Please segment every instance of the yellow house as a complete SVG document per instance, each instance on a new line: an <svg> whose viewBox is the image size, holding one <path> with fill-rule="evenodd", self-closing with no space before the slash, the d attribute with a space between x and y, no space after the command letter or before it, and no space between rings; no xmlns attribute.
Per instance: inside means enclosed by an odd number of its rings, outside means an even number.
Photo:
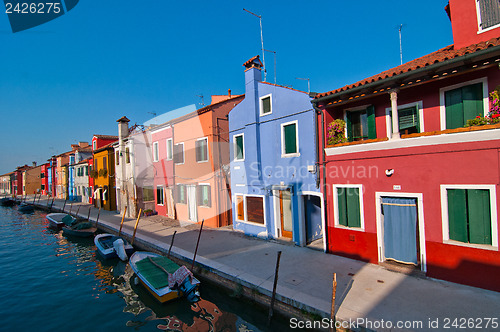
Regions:
<svg viewBox="0 0 500 332"><path fill-rule="evenodd" d="M98 149L94 150L94 161L92 175L94 179L94 205L110 211L116 210L116 190L115 179L114 156L114 149L111 143Z"/></svg>

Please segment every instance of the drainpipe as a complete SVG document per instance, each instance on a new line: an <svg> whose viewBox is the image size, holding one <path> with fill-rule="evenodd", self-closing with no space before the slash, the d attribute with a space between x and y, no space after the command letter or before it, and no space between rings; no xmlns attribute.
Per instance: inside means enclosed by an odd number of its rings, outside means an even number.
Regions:
<svg viewBox="0 0 500 332"><path fill-rule="evenodd" d="M322 159L320 163L319 159L320 153L318 153L316 157L318 162L316 163L319 167L318 172L320 169L322 173L323 187L323 202L324 210L325 228L323 231L323 235L325 240L326 248L326 252L328 252L328 244L329 242L327 229L328 223L328 212L327 195L326 174L324 166L325 164L324 162L326 158L325 153L324 147L325 137L324 131L325 125L325 118L324 111L317 107L316 101L311 101L317 115L321 114L321 148L319 143L317 145L319 151L321 149L321 153ZM319 140L319 136L317 122L317 116L315 116L315 121L316 125L315 129L316 133L316 140ZM313 99L316 93L310 93L311 96ZM319 185L319 175L318 173L317 182Z"/></svg>

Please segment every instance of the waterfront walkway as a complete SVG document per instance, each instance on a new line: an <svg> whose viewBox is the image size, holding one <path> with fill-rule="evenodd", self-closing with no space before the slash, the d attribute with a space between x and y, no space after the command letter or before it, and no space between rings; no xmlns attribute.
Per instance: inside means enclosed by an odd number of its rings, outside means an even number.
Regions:
<svg viewBox="0 0 500 332"><path fill-rule="evenodd" d="M203 228L196 261L206 269L218 275L270 296L272 292L277 252L282 251L276 299L323 317L330 317L333 273L337 273L336 310L337 319L345 321L363 319L360 325L374 330L381 330L391 324L394 331L399 321L405 324L408 330L430 330L430 326L443 329L448 321L449 328L454 328L453 322L460 325L464 319L474 319L473 323L485 330L487 320L491 317L487 331L500 324L500 293L424 277L417 277L387 270L383 267L337 256L310 249L245 236L228 228L213 229ZM136 236L136 243L146 243L165 252L169 249L173 232L177 231L172 254L189 262L193 257L200 225L170 221L156 217L141 217ZM101 228L119 230L121 216L115 212L101 210L99 222ZM121 232L131 237L136 220L126 219ZM86 218L89 210L88 204L72 204L73 215L80 205L79 215ZM62 209L64 200L55 200L53 208L54 212ZM90 219L96 221L97 209L92 208ZM47 198L42 198L38 205L47 206ZM470 320L464 326L469 329L473 326ZM70 206L67 202L65 212L69 212Z"/></svg>

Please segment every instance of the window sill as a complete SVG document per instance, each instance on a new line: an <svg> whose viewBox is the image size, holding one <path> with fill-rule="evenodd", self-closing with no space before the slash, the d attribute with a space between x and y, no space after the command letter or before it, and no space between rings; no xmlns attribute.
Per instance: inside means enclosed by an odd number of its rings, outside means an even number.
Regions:
<svg viewBox="0 0 500 332"><path fill-rule="evenodd" d="M351 227L338 224L336 224L335 227L336 228L347 230L350 230L360 232L365 232L365 229L358 227Z"/></svg>
<svg viewBox="0 0 500 332"><path fill-rule="evenodd" d="M496 28L500 27L500 23L498 24L497 24L493 26L489 27L485 29L478 30L477 33L478 35L489 31L492 30L496 29Z"/></svg>
<svg viewBox="0 0 500 332"><path fill-rule="evenodd" d="M468 243L464 243L459 241L451 240L443 240L444 245L445 244L458 246L476 249L494 251L498 251L499 248L491 245L477 244Z"/></svg>
<svg viewBox="0 0 500 332"><path fill-rule="evenodd" d="M197 161L197 163L206 163L210 160L206 159L208 160Z"/></svg>
<svg viewBox="0 0 500 332"><path fill-rule="evenodd" d="M439 135L446 134L450 134L466 132L478 131L485 130L496 129L500 128L500 123L496 124L494 124L478 126L474 126L452 129L448 129L436 131L417 133L413 134L401 135L402 139L419 137Z"/></svg>
<svg viewBox="0 0 500 332"><path fill-rule="evenodd" d="M386 141L388 140L387 136L382 138L370 139L366 140L354 141L352 142L340 143L332 145L326 145L326 148L337 147L347 146L363 144Z"/></svg>
<svg viewBox="0 0 500 332"><path fill-rule="evenodd" d="M292 153L290 154L283 154L282 153L281 158L287 158L300 157L300 153Z"/></svg>

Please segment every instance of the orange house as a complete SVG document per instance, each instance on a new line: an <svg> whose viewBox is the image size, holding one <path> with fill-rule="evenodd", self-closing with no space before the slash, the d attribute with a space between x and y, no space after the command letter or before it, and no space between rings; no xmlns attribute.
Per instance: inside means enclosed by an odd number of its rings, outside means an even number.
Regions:
<svg viewBox="0 0 500 332"><path fill-rule="evenodd" d="M200 222L205 219L205 225L212 227L219 227L231 224L232 217L231 213L230 188L230 181L228 171L229 160L228 123L227 116L231 109L244 99L244 95L231 97L230 92L228 96L217 96L214 103L179 118L173 120L174 157L175 207L177 219L183 221ZM162 188L156 187L157 199L163 197L160 192Z"/></svg>

